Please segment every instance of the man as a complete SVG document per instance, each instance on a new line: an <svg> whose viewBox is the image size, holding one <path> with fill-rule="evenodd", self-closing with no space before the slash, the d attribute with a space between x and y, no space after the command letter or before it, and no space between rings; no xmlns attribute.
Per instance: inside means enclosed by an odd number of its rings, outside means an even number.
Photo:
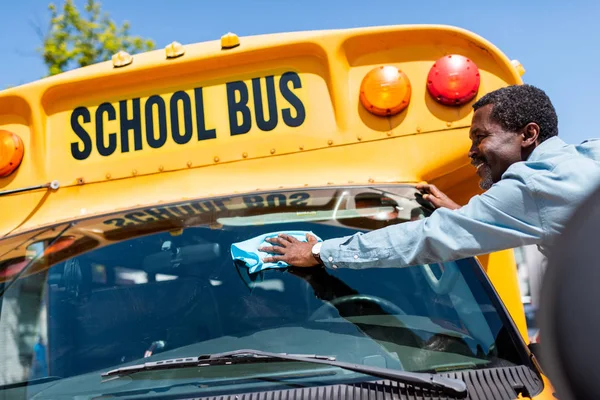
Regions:
<svg viewBox="0 0 600 400"><path fill-rule="evenodd" d="M472 106L475 110L469 134L472 144L468 154L481 179L480 186L487 192L472 199L462 208L432 185L420 185L416 188L425 193L424 198L434 204L436 210L427 218L341 238L331 239L317 244L314 237L307 237L308 242L301 242L285 235L269 241L276 246L260 249L271 254L264 262L283 261L298 267L308 267L322 264L329 268L401 267L420 264L449 261L532 244L536 244L545 253L564 226L573 210L600 182L600 140L589 140L578 146L569 145L558 138L558 122L555 110L550 100L542 90L530 85L517 85L499 89L484 96Z"/></svg>

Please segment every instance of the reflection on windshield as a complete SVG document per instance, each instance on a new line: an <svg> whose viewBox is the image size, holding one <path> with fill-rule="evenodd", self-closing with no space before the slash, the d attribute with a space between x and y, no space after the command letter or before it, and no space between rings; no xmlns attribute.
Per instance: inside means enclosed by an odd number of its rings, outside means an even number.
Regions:
<svg viewBox="0 0 600 400"><path fill-rule="evenodd" d="M322 268L270 270L253 277L252 286L243 280L229 253L230 245L269 232L288 230L311 230L324 239L350 235L356 232L423 217L428 211L415 202L413 189L390 187L314 190L275 193L188 203L167 207L142 210L81 222L67 232L75 241L55 254L56 260L17 281L0 300L0 385L47 376L69 377L105 370L144 359L153 360L250 348L273 352L332 355L341 361L414 371L434 371L514 365L522 363L499 305L491 298L480 269L472 259L442 264L410 267L328 271ZM10 248L2 264L23 257L23 250L5 243Z"/></svg>

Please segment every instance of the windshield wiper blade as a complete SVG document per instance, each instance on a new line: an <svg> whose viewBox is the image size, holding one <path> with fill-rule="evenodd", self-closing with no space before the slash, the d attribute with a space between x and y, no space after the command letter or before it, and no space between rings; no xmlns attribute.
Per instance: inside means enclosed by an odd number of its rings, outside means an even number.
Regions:
<svg viewBox="0 0 600 400"><path fill-rule="evenodd" d="M327 356L298 354L276 353L269 353L256 350L238 350L234 351L202 355L198 357L191 357L177 358L139 364L123 367L108 371L102 374L103 377L115 375L124 375L144 371L178 368L211 366L220 365L227 365L249 363L260 363L278 361L282 360L282 357L292 357L301 361L307 361L313 359L319 359L335 361L335 357Z"/></svg>
<svg viewBox="0 0 600 400"><path fill-rule="evenodd" d="M247 363L260 363L284 360L320 364L337 367L348 370L419 387L438 390L448 394L459 395L465 395L467 390L466 382L456 379L448 378L429 373L417 373L336 361L335 357L316 355L305 355L281 353L274 353L250 349L243 349L234 351L204 355L197 357L178 358L140 364L119 368L103 373L103 377L118 375L124 375L138 372L176 368L201 367L219 365L229 365Z"/></svg>

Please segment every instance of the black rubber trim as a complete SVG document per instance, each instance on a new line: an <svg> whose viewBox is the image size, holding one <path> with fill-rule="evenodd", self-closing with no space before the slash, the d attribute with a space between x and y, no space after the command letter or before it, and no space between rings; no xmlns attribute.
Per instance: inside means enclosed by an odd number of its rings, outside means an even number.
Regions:
<svg viewBox="0 0 600 400"><path fill-rule="evenodd" d="M355 400L451 400L461 399L476 400L510 400L518 398L519 392L524 397L536 396L543 391L543 384L536 372L526 366L499 368L443 373L438 375L465 380L468 388L467 397L449 397L438 392L385 380L358 383L261 392L245 393L195 398L199 400L207 399L216 400L340 400L348 399Z"/></svg>

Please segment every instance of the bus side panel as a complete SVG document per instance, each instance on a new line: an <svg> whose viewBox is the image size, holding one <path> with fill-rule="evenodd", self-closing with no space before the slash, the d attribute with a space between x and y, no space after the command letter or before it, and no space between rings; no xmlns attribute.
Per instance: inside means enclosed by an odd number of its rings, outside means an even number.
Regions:
<svg viewBox="0 0 600 400"><path fill-rule="evenodd" d="M507 250L478 257L478 258L489 277L507 309L526 343L529 343L526 322L520 296L519 285L516 265L513 250Z"/></svg>

